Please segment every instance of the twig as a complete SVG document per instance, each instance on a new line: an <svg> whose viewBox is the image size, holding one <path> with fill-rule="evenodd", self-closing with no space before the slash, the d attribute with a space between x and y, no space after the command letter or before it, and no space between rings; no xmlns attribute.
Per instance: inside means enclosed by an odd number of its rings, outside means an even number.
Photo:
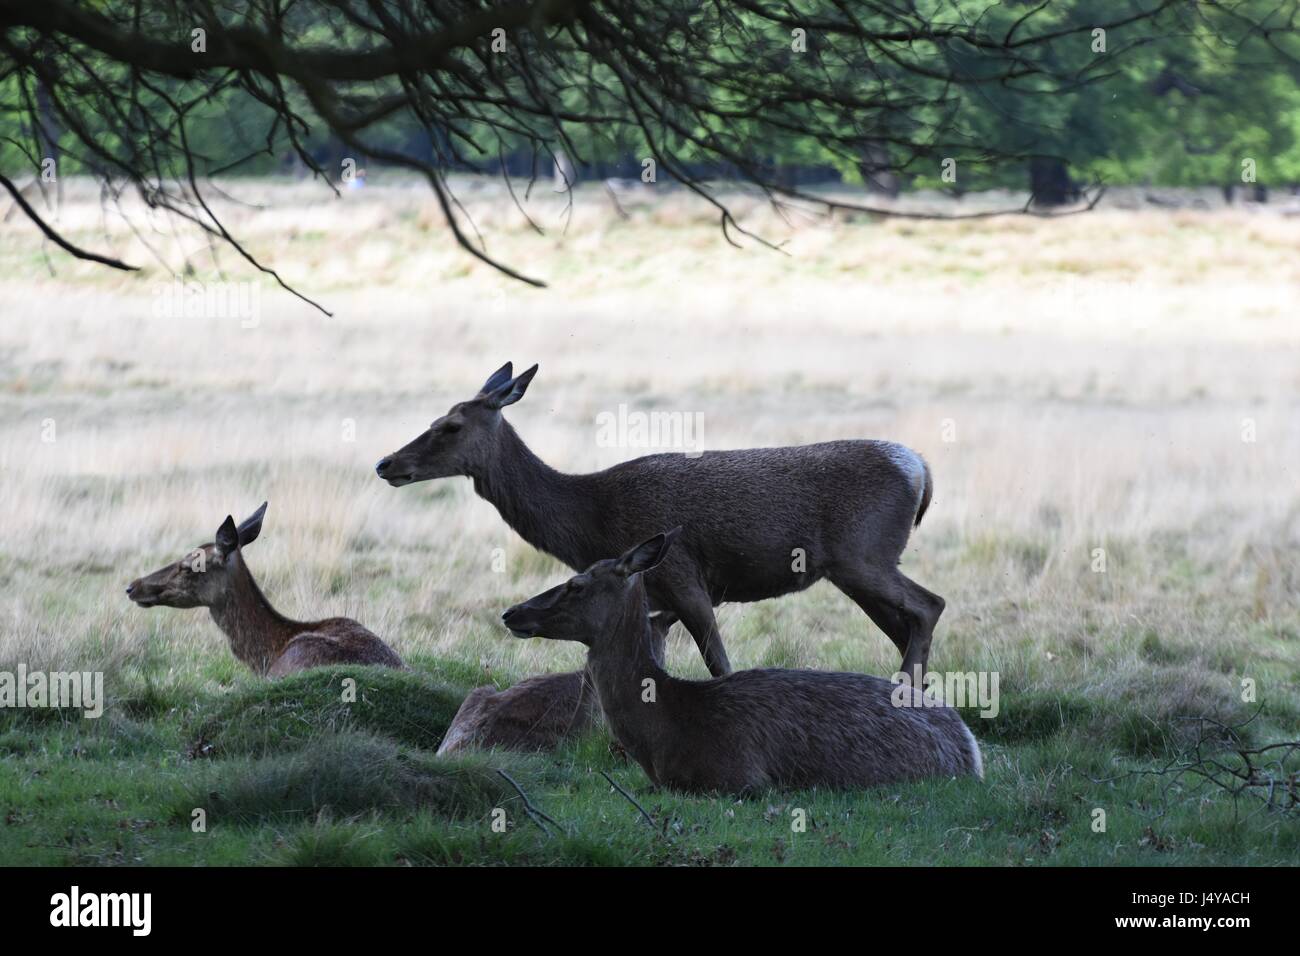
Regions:
<svg viewBox="0 0 1300 956"><path fill-rule="evenodd" d="M602 770L601 775L625 798L639 811L642 817L648 825L657 832L658 827L651 815L632 797L630 793L621 786L606 772Z"/></svg>
<svg viewBox="0 0 1300 956"><path fill-rule="evenodd" d="M533 805L526 793L516 781L508 774L499 768L496 772L517 792L523 802L526 813L541 830L549 836L549 832L542 821L548 822L563 834L566 833L565 829L551 817Z"/></svg>
<svg viewBox="0 0 1300 956"><path fill-rule="evenodd" d="M498 153L501 171L501 175L511 199L530 227L539 235L545 235L544 229L534 221L525 209L515 193L506 162L502 144L498 141Z"/></svg>
<svg viewBox="0 0 1300 956"><path fill-rule="evenodd" d="M1235 813L1242 795L1253 795L1261 801L1261 809L1290 816L1300 810L1300 794L1296 789L1297 771L1287 764L1300 754L1300 740L1279 741L1252 748L1243 746L1239 732L1263 711L1262 705L1242 723L1230 725L1209 716L1181 717L1177 719L1197 722L1196 739L1169 759L1163 766L1148 769L1134 768L1112 777L1093 781L1100 783L1109 783L1125 778L1147 776L1167 778L1161 795L1167 805L1170 791L1181 784L1185 776L1190 775L1221 790L1232 798ZM1226 740L1234 742L1222 757L1206 753L1206 745ZM1206 726L1213 727L1217 734L1207 737Z"/></svg>

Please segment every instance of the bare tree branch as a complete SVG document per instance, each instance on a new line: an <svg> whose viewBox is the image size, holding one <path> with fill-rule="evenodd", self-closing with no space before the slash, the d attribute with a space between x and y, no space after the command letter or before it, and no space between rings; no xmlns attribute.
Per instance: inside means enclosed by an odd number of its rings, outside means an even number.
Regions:
<svg viewBox="0 0 1300 956"><path fill-rule="evenodd" d="M755 188L779 211L786 200L879 216L967 218L1044 212L1036 201L1014 208L943 217L813 192L784 175L781 163L812 152L850 170L868 164L873 174L934 175L943 157L977 168L1053 157L1050 150L995 142L970 121L972 97L1014 96L1021 104L1072 94L1118 75L1123 63L1159 38L1186 37L1190 44L1253 45L1284 63L1297 63L1297 0L1222 3L1215 0L1111 0L1098 15L1079 5L938 0L924 8L891 0L655 0L292 0L254 0L236 5L204 0L0 0L0 118L28 163L56 152L104 182L114 196L128 185L149 205L185 220L306 300L228 232L204 197L213 177L263 156L292 158L337 191L339 146L369 160L416 172L427 182L456 244L483 263L527 284L545 284L491 255L449 184L448 173L499 168L517 206L506 155L532 155L529 196L539 157L567 156L580 166L598 153L636 164L652 158L665 177L713 207L724 239L735 246L740 235L779 251L738 222L723 191L728 182ZM16 195L23 212L71 255L125 268L72 245ZM230 141L196 138L198 119L230 116ZM1099 29L1110 34L1105 57L1091 55L1088 38ZM1087 211L1100 198L1098 190L1068 211Z"/></svg>
<svg viewBox="0 0 1300 956"><path fill-rule="evenodd" d="M4 175L0 173L0 185L4 186L13 197L18 207L37 225L47 238L76 258L95 262L124 271L138 271L138 267L127 264L117 259L81 249L64 238L43 220L33 207L29 204L16 185Z"/></svg>

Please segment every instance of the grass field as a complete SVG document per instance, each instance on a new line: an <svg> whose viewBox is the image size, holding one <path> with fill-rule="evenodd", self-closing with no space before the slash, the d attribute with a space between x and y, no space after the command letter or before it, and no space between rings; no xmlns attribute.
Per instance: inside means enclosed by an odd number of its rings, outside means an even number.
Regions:
<svg viewBox="0 0 1300 956"><path fill-rule="evenodd" d="M254 280L239 258L133 210L134 232L84 184L67 183L57 222L77 240L146 267L128 275L73 262L12 217L0 233L0 669L102 670L109 704L98 721L51 710L0 709L0 861L43 864L494 864L1280 864L1300 853L1298 820L1165 769L1206 729L1206 752L1231 760L1230 724L1244 747L1300 738L1300 322L1300 220L1265 211L1102 209L1054 221L1017 217L959 223L782 216L737 196L743 222L784 250L728 246L711 213L679 195L626 197L624 219L597 187L580 190L571 216L549 191L530 202L539 236L492 184L462 191L492 253L552 285L540 291L509 281L453 247L429 195L414 184L373 185L338 199L311 184L226 183L246 204L218 203L234 232L334 315L330 318L260 280L253 315L167 313L168 267L207 283ZM602 445L596 416L619 408L700 414L707 448L804 443L840 437L890 437L922 452L935 472L936 500L905 554L903 571L947 600L930 665L941 672L997 672L1001 697L996 718L967 717L985 750L986 781L937 781L854 794L774 793L742 801L660 793L598 733L555 754L437 760L431 753L468 688L580 665L579 648L511 639L498 623L501 609L563 579L566 570L520 541L463 478L389 489L371 468L508 360L542 370L508 418L541 457L562 470L589 470L653 450ZM323 670L268 684L238 666L207 612L134 608L124 584L210 539L227 512L241 518L266 499L270 510L247 561L273 603L290 617L356 616L412 663L411 674L358 669L359 701L340 703L341 672ZM719 610L733 664L894 671L896 651L845 596L823 583L797 596ZM669 639L672 672L704 676L694 644L679 627ZM547 833L530 819L500 768L565 830ZM656 819L656 830L600 774L607 771Z"/></svg>

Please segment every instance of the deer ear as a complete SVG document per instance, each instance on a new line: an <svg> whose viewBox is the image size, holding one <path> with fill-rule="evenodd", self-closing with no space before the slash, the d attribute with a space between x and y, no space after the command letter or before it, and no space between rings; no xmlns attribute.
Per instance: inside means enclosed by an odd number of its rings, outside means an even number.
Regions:
<svg viewBox="0 0 1300 956"><path fill-rule="evenodd" d="M239 545L239 533L232 516L228 515L218 530L215 537L216 550L222 558L236 551Z"/></svg>
<svg viewBox="0 0 1300 956"><path fill-rule="evenodd" d="M499 409L518 401L524 394L528 386L538 369L536 364L516 377L508 381L493 391L486 393L486 400L489 407Z"/></svg>
<svg viewBox="0 0 1300 956"><path fill-rule="evenodd" d="M625 577L651 570L661 563L682 529L678 526L670 531L658 534L629 550L620 557L614 570Z"/></svg>
<svg viewBox="0 0 1300 956"><path fill-rule="evenodd" d="M513 376L512 369L512 362L507 362L489 377L480 390L480 394L488 394L498 389L511 380Z"/></svg>
<svg viewBox="0 0 1300 956"><path fill-rule="evenodd" d="M267 502L263 502L259 508L239 525L237 530L239 547L244 547L256 540L260 532L267 506Z"/></svg>

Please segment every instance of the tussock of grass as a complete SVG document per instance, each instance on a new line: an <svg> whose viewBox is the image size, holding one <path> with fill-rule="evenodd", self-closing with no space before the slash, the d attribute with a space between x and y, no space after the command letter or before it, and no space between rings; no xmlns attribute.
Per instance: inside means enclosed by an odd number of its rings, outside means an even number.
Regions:
<svg viewBox="0 0 1300 956"><path fill-rule="evenodd" d="M790 637L782 635L772 638L759 661L759 666L763 667L786 668L796 669L809 667L807 649Z"/></svg>
<svg viewBox="0 0 1300 956"><path fill-rule="evenodd" d="M1229 727L1246 724L1238 735L1248 741L1260 728L1245 723L1255 707L1241 700L1241 684L1229 677L1190 665L1134 667L1112 672L1086 689L1088 695L1102 703L1101 720L1091 720L1085 726L1085 732L1099 742L1109 742L1134 755L1158 756L1182 750L1194 741L1198 734L1205 734L1211 744L1229 742L1233 735L1200 725L1200 717Z"/></svg>
<svg viewBox="0 0 1300 956"><path fill-rule="evenodd" d="M1134 757L1163 757L1182 751L1200 735L1209 747L1230 743L1235 738L1248 741L1261 729L1248 724L1235 735L1216 728L1215 723L1229 727L1245 723L1253 708L1241 701L1237 687L1230 678L1188 665L1172 667L1135 664L1124 671L1109 672L1099 680L1068 686L1063 678L1022 690L1002 686L997 717L982 720L977 706L959 708L978 739L1005 744L1047 741L1060 736ZM1202 724L1198 718L1206 718L1214 724Z"/></svg>
<svg viewBox="0 0 1300 956"><path fill-rule="evenodd" d="M293 747L327 732L365 731L388 737L397 742L431 751L436 750L466 692L435 682L419 672L356 666L316 669L273 681L251 681L199 711L189 725L192 747L198 751L210 746L213 756L261 755ZM344 701L345 680L355 680L355 701Z"/></svg>
<svg viewBox="0 0 1300 956"><path fill-rule="evenodd" d="M257 758L245 758L212 762L189 784L174 813L188 819L194 807L206 808L210 822L248 824L275 819L314 819L326 813L347 817L373 812L391 813L421 808L443 817L477 817L517 798L506 782L486 763L469 760L442 761L421 753L404 751L392 741L360 733L344 732L323 735L302 744L298 750Z"/></svg>
<svg viewBox="0 0 1300 956"><path fill-rule="evenodd" d="M363 825L338 824L324 819L299 833L277 856L273 862L284 865L307 867L357 867L381 865L386 862L384 844L374 838L378 835L378 823Z"/></svg>
<svg viewBox="0 0 1300 956"><path fill-rule="evenodd" d="M1097 705L1081 696L1048 692L1007 693L1001 694L999 714L993 719L981 719L979 707L958 708L978 739L1005 744L1048 740L1094 718Z"/></svg>

